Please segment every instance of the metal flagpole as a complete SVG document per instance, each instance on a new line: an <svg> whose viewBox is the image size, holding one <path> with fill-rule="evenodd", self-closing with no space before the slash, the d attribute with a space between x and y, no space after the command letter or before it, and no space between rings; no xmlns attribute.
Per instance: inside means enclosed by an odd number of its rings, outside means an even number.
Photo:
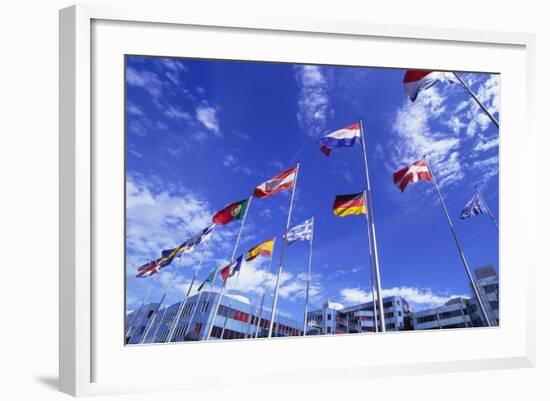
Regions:
<svg viewBox="0 0 550 401"><path fill-rule="evenodd" d="M195 271L191 282L185 295L181 302L175 317L175 319L170 329L167 337L166 342L171 342L173 338L177 325L185 308L194 284L196 280L197 276L201 269L208 247L216 226L215 225L211 232L209 237L204 245L203 251L198 265Z"/></svg>
<svg viewBox="0 0 550 401"><path fill-rule="evenodd" d="M153 288L153 280L150 280L150 282L148 290L139 308L136 312L132 320L127 327L126 333L125 334L125 338L131 338L135 332L135 329L130 336L130 332L137 318L141 313L149 298Z"/></svg>
<svg viewBox="0 0 550 401"><path fill-rule="evenodd" d="M191 316L182 337L184 341L189 331L191 326L191 322L193 321L200 304L200 300L202 296L202 292L201 292L198 298L197 302L197 306L194 308ZM209 292L205 302L205 312L207 311L209 302L210 300L211 291L213 283L209 283ZM198 335L200 339L200 329ZM214 280L215 282L215 277Z"/></svg>
<svg viewBox="0 0 550 401"><path fill-rule="evenodd" d="M242 221L237 237L232 253L230 263L234 261L236 253L239 243L243 228L247 218L248 213L252 200L253 196L251 194L248 200L247 205ZM226 285L226 280L224 280L216 305L209 329L208 330L207 340L209 340L211 336L213 327L214 325L219 308ZM240 275L240 269L239 272Z"/></svg>
<svg viewBox="0 0 550 401"><path fill-rule="evenodd" d="M157 318L158 312L162 306L173 281L177 274L179 270L180 264L178 263L176 267L167 284L165 285L162 297L157 306L140 340L139 344L143 344L145 341L154 323ZM162 323L162 319L159 323L160 324ZM154 341L154 336L153 339Z"/></svg>
<svg viewBox="0 0 550 401"><path fill-rule="evenodd" d="M260 305L258 322L257 320L256 325L255 338L259 337L258 336L260 324L262 318L264 301L267 289L267 278L271 270L272 263L274 250L275 250L275 246L276 236L274 239L273 248L272 252L270 256L269 262L264 275L263 286L263 291L261 300Z"/></svg>
<svg viewBox="0 0 550 401"><path fill-rule="evenodd" d="M449 225L451 231L460 256L470 283L476 297L476 299L479 305L487 326L490 326L489 320L481 299L476 285L471 274L467 261L463 252L446 206L444 200L440 191L435 177L431 169L426 156L422 157L426 161L426 165L432 181L435 187L439 197Z"/></svg>
<svg viewBox="0 0 550 401"><path fill-rule="evenodd" d="M384 311L382 298L381 281L379 268L379 264L377 246L375 227L374 219L373 204L371 194L370 181L367 158L365 137L364 134L362 119L359 119L363 156L365 169L366 187L368 213L369 217L368 218L372 240L372 244L374 267L376 276L377 294L380 329L382 332L386 332Z"/></svg>
<svg viewBox="0 0 550 401"><path fill-rule="evenodd" d="M304 315L303 334L305 337L307 329L307 314L309 295L311 276L312 253L313 240L314 232L314 215L312 218L311 234L310 243L310 249L308 263L308 268L307 281L305 299Z"/></svg>
<svg viewBox="0 0 550 401"><path fill-rule="evenodd" d="M372 248L372 244L370 231L369 212L365 216L367 225L367 229L369 250L370 271L371 287L372 299L373 305L374 327L375 332L379 332L378 322L376 301L375 294L375 287L374 268L374 264ZM365 201L367 201L366 189L364 192Z"/></svg>
<svg viewBox="0 0 550 401"><path fill-rule="evenodd" d="M300 164L301 163L297 162L296 169L296 174L294 178L293 187L290 202L289 209L286 226L284 234L281 254L279 267L276 282L273 302L272 304L271 319L270 317L268 337L272 337L273 331L274 322L275 314L278 298L278 294L280 279L283 270L284 258L286 250L286 236L289 229L291 218L294 199L298 176Z"/></svg>
<svg viewBox="0 0 550 401"><path fill-rule="evenodd" d="M224 335L228 319L228 315L226 314L222 328L221 334L220 336L222 340ZM236 294L236 288L237 288L240 275L240 269L237 274L237 276L235 280L235 283L232 289L232 293L235 292ZM232 296L229 300L228 309L231 310L233 302ZM244 262L245 261L241 262L244 263Z"/></svg>
<svg viewBox="0 0 550 401"><path fill-rule="evenodd" d="M498 230L499 230L499 225L497 221L493 215L484 197L480 191L479 190L477 186L474 188L480 197L487 210L490 217Z"/></svg>
<svg viewBox="0 0 550 401"><path fill-rule="evenodd" d="M460 83L467 92L471 96L486 114L492 122L496 127L498 130L499 128L499 123L496 119L483 104L472 91L466 84L458 74L457 72L453 72L454 76L458 79Z"/></svg>

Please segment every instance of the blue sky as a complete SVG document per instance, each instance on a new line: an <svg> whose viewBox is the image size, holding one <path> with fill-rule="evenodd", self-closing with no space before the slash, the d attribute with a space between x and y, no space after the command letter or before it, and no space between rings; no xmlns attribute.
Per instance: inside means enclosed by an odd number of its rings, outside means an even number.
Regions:
<svg viewBox="0 0 550 401"><path fill-rule="evenodd" d="M201 247L179 259L155 278L135 279L136 268L160 255L160 250L174 247L209 224L212 214L228 203L247 198L255 186L301 161L292 226L316 215L313 261L313 275L310 310L319 307L326 298L346 306L370 300L370 279L365 219L361 216L335 217L331 210L335 195L363 191L364 171L360 146L337 149L327 159L314 143L319 137L363 119L366 136L383 291L384 295L403 295L418 310L443 303L453 296L470 294L466 276L432 183L424 182L410 185L403 194L392 183L392 172L427 155L439 183L471 268L491 264L498 269L498 233L486 214L462 221L457 217L478 184L498 220L498 131L459 85L439 84L421 93L415 103L409 102L402 85L404 70L127 56L126 73L127 249L127 310L138 307L149 286L153 286L152 302L158 299L179 264L167 302L176 302L186 289L202 254L204 258L198 281L203 280L212 268L227 264L240 224L236 222L217 227L207 252ZM285 192L264 200L253 200L238 251L243 252L273 235L279 236L274 255L272 271L276 271L291 192ZM305 243L296 243L288 248L280 294L280 309L288 316L301 320L309 246ZM461 75L495 116L499 117L499 75L465 73ZM261 285L267 258L261 257L243 266L238 287L229 292L249 298L254 305L261 295ZM269 276L268 285L272 289L275 276ZM266 302L270 306L272 294L269 290Z"/></svg>

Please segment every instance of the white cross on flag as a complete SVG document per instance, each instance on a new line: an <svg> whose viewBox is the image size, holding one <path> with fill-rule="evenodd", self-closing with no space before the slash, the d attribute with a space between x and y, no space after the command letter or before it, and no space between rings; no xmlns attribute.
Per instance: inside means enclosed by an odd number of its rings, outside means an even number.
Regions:
<svg viewBox="0 0 550 401"><path fill-rule="evenodd" d="M393 180L395 185L403 192L407 186L410 182L415 183L421 180L430 181L432 178L429 171L426 160L422 159L422 160L416 162L409 166L403 168L399 170L393 174Z"/></svg>

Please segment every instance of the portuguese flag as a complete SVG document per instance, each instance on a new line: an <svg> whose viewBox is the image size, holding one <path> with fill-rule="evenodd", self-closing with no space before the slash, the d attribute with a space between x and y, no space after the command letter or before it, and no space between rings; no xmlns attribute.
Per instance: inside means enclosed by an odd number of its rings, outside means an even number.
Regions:
<svg viewBox="0 0 550 401"><path fill-rule="evenodd" d="M350 215L366 214L366 204L365 200L364 192L359 193L336 196L333 206L334 215L342 217Z"/></svg>
<svg viewBox="0 0 550 401"><path fill-rule="evenodd" d="M215 214L212 219L213 222L220 225L224 225L232 221L242 219L246 210L249 200L245 199L237 202L232 203L226 206Z"/></svg>

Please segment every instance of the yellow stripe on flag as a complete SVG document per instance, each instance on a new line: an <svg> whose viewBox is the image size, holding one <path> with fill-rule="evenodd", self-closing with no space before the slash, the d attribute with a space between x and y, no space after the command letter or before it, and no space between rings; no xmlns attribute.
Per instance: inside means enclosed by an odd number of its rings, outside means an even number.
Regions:
<svg viewBox="0 0 550 401"><path fill-rule="evenodd" d="M365 205L361 205L359 206L354 206L345 208L337 208L333 209L335 215L341 217L343 217L349 215L353 215L366 214L366 207Z"/></svg>

